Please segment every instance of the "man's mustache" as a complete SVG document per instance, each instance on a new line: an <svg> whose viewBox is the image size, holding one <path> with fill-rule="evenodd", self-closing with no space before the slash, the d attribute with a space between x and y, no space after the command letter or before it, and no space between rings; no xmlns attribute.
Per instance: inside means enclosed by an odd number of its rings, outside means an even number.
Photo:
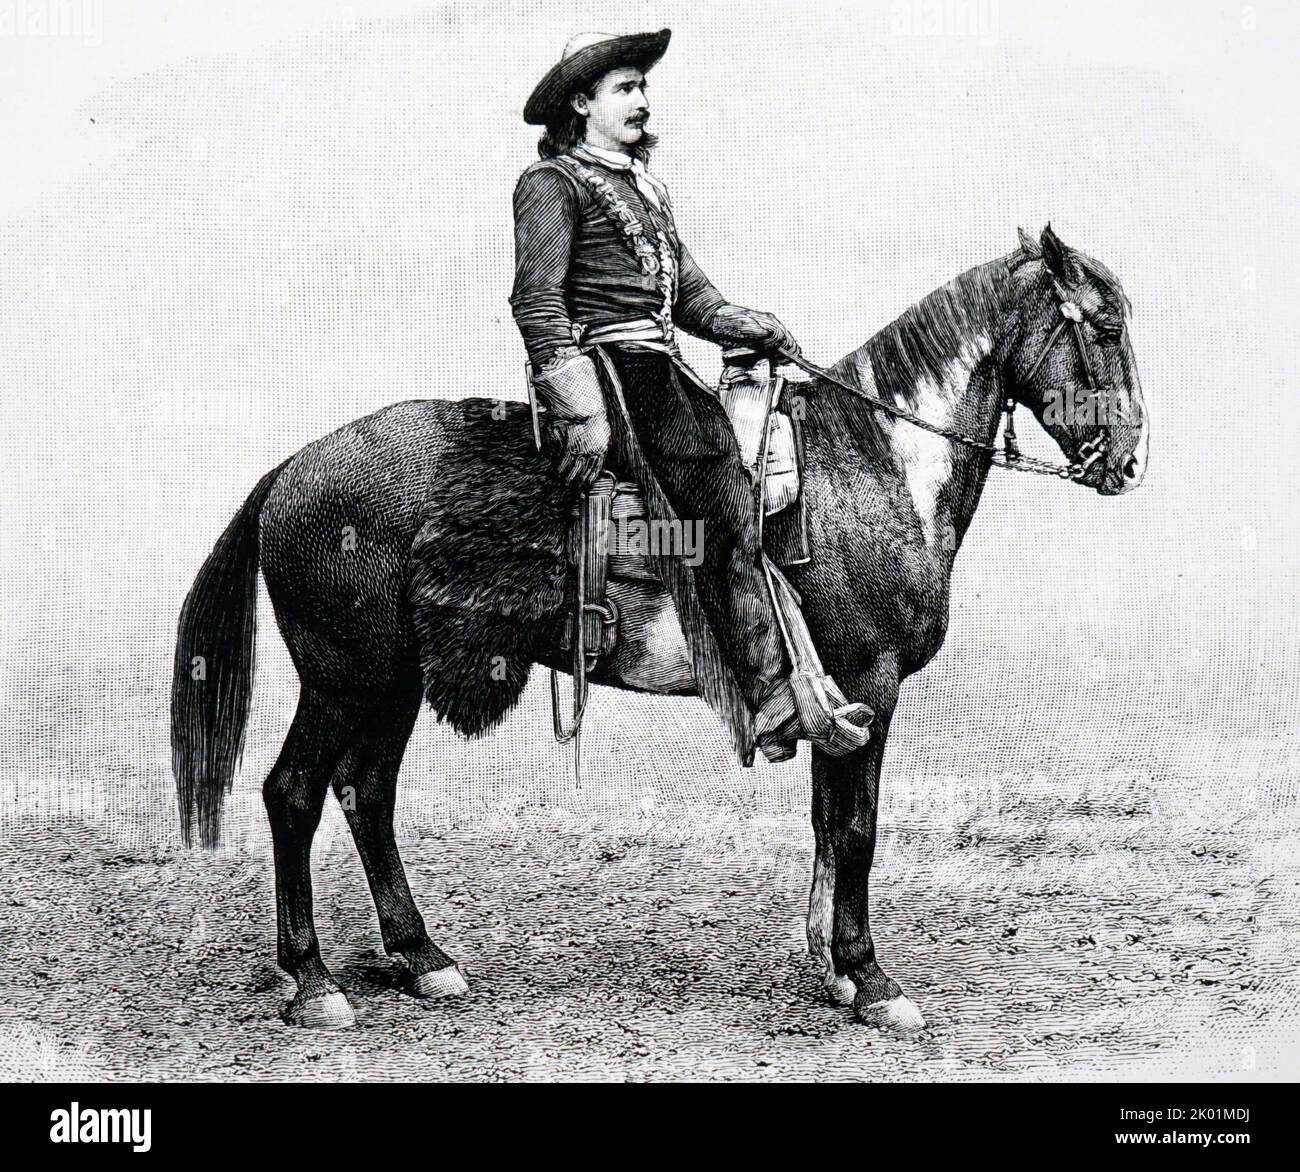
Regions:
<svg viewBox="0 0 1300 1172"><path fill-rule="evenodd" d="M649 114L644 115L639 115L630 117L626 120L628 125L639 126L643 126L649 121Z"/></svg>

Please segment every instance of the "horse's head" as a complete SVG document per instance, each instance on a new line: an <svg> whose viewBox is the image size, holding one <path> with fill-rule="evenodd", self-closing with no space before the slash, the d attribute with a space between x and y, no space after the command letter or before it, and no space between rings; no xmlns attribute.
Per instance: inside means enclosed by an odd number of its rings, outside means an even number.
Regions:
<svg viewBox="0 0 1300 1172"><path fill-rule="evenodd" d="M1016 327L1008 332L1003 366L1008 396L1030 409L1070 462L1079 468L1076 479L1107 496L1126 492L1140 485L1146 468L1148 420L1128 331L1129 302L1116 278L1104 265L1064 244L1048 225L1037 242L1020 230L1021 251L1011 263L1017 318Z"/></svg>

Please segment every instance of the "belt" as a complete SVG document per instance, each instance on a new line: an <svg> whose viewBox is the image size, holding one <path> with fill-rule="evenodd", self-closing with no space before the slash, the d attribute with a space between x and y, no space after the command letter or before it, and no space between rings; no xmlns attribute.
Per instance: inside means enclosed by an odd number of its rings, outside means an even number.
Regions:
<svg viewBox="0 0 1300 1172"><path fill-rule="evenodd" d="M628 344L673 355L679 353L676 344L665 340L664 330L658 322L650 318L641 318L622 322L609 323L596 326L579 326L578 345L585 346L616 344Z"/></svg>

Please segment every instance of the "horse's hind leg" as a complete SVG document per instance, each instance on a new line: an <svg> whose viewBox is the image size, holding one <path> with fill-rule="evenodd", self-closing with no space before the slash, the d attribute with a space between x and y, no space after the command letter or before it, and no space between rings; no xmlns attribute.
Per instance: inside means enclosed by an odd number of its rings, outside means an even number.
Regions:
<svg viewBox="0 0 1300 1172"><path fill-rule="evenodd" d="M378 915L385 951L405 958L412 975L411 989L417 996L434 997L464 993L468 988L461 970L431 939L411 893L394 835L393 821L398 773L405 748L420 708L421 693L417 685L385 701L375 703L359 724L357 742L344 753L333 776L333 787L346 816L367 876Z"/></svg>
<svg viewBox="0 0 1300 1172"><path fill-rule="evenodd" d="M297 982L297 993L284 1014L289 1024L321 1028L337 1028L355 1025L355 1014L322 960L313 918L310 852L331 777L345 748L352 724L334 706L304 686L294 720L278 759L264 785L263 794L272 832L275 862L279 965Z"/></svg>

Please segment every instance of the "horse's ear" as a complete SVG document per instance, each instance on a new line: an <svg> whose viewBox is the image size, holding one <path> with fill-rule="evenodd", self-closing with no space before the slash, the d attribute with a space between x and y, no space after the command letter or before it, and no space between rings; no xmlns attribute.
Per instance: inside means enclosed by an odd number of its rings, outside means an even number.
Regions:
<svg viewBox="0 0 1300 1172"><path fill-rule="evenodd" d="M1067 247L1055 233L1049 222L1043 230L1040 239L1042 254L1048 269L1055 278L1064 285L1071 285L1077 280L1078 272Z"/></svg>
<svg viewBox="0 0 1300 1172"><path fill-rule="evenodd" d="M1021 227L1017 228L1020 246L1027 256L1032 259L1038 259L1041 255L1041 250L1038 242Z"/></svg>

